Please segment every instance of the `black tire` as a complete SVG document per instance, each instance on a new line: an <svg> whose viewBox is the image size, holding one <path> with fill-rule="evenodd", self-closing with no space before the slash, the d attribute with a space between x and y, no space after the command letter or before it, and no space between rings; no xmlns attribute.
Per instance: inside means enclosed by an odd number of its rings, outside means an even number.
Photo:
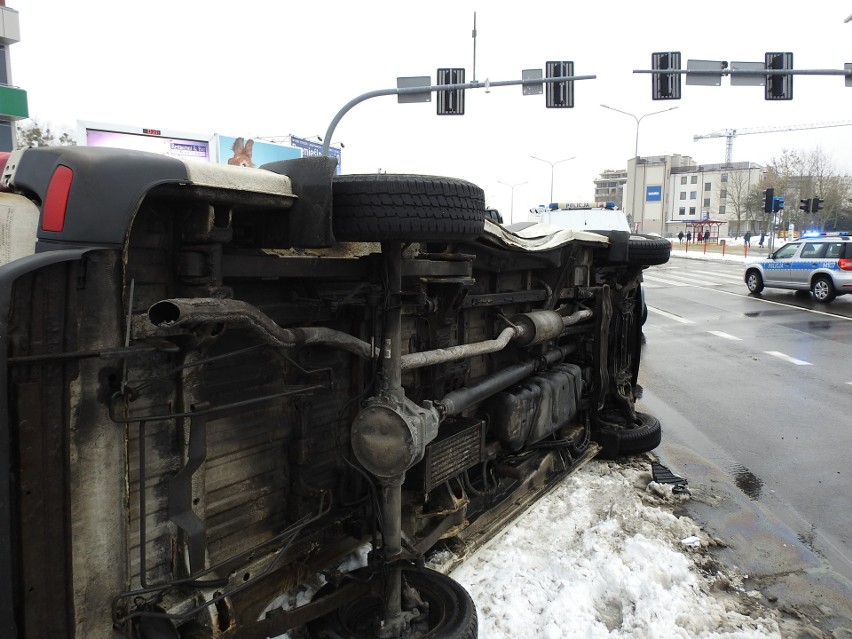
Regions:
<svg viewBox="0 0 852 639"><path fill-rule="evenodd" d="M485 210L484 190L468 181L453 178L419 175L367 174L336 176L333 180L333 231L336 239L343 241L429 241L442 242L471 240L483 235Z"/></svg>
<svg viewBox="0 0 852 639"><path fill-rule="evenodd" d="M764 285L762 277L757 270L752 269L747 272L745 278L746 285L750 293L759 294L764 290Z"/></svg>
<svg viewBox="0 0 852 639"><path fill-rule="evenodd" d="M836 298L837 294L832 281L829 276L819 275L813 279L811 286L811 291L814 299L820 303L830 303Z"/></svg>
<svg viewBox="0 0 852 639"><path fill-rule="evenodd" d="M441 573L424 568L404 568L403 573L404 582L417 591L424 602L428 604L428 612L422 622L427 628L411 628L411 634L404 634L404 637L436 639L475 639L478 635L478 622L475 604L465 589L453 579ZM375 623L382 609L380 597L373 595L368 595L338 609L333 613L308 625L308 634L312 638L334 637L344 639L373 639L375 635ZM335 589L328 584L317 593L317 597L324 596ZM363 568L364 575L370 574Z"/></svg>
<svg viewBox="0 0 852 639"><path fill-rule="evenodd" d="M627 238L627 250L617 248L613 250L608 249L600 251L597 260L604 264L638 266L649 266L663 264L669 262L671 251L671 245L669 241L663 238L638 234L627 235L627 231L592 230L590 232L602 235L610 239L611 246L615 243L623 243Z"/></svg>
<svg viewBox="0 0 852 639"><path fill-rule="evenodd" d="M636 455L651 451L661 443L661 425L657 418L648 414L637 412L640 423L632 427L617 428L599 425L591 430L591 439L601 445L602 449L598 456L605 459L614 459L620 456Z"/></svg>
<svg viewBox="0 0 852 639"><path fill-rule="evenodd" d="M628 246L628 265L647 266L664 264L669 261L671 252L671 244L668 240L651 236L639 235L631 235Z"/></svg>

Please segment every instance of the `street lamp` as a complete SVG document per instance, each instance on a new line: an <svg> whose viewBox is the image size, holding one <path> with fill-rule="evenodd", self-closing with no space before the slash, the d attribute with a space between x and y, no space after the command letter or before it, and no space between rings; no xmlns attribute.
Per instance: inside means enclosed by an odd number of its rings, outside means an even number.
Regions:
<svg viewBox="0 0 852 639"><path fill-rule="evenodd" d="M508 187L511 189L511 200L509 218L509 223L511 224L513 219L514 203L514 188L528 183L528 182L519 183L513 184L509 184L498 180L498 183Z"/></svg>
<svg viewBox="0 0 852 639"><path fill-rule="evenodd" d="M633 183L633 201L631 214L633 217L634 224L636 221L636 195L638 188L637 182L638 160L638 153L639 131L641 121L646 117L670 111L679 108L676 106L666 109L645 114L641 116L637 116L631 113L603 104L599 106L631 117L636 121L636 132L635 139L634 160Z"/></svg>
<svg viewBox="0 0 852 639"><path fill-rule="evenodd" d="M551 168L551 176L550 199L550 203L554 202L553 201L553 195L554 173L554 169L557 164L571 160L575 159L576 156L560 160L554 162L533 156L530 156L531 158L550 164Z"/></svg>
<svg viewBox="0 0 852 639"><path fill-rule="evenodd" d="M642 120L646 117L677 109L677 106L662 110L645 114L639 117L631 113L617 109L607 105L601 104L601 107L627 115L633 118L636 122L636 127L635 148L634 157L638 157L639 126Z"/></svg>

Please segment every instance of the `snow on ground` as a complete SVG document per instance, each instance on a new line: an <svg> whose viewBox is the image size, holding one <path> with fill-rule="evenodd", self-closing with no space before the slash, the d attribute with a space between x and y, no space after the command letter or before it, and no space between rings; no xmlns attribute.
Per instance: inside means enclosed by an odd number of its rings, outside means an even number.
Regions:
<svg viewBox="0 0 852 639"><path fill-rule="evenodd" d="M672 494L671 486L653 483L648 460L637 463L593 462L566 479L500 535L450 573L471 593L479 613L481 639L658 638L754 638L799 636L783 632L785 623L774 610L760 606L760 593L744 593L739 576L724 573L706 553L715 542L690 519L674 515L678 502L689 496ZM447 556L431 560L439 565Z"/></svg>
<svg viewBox="0 0 852 639"><path fill-rule="evenodd" d="M709 550L720 542L710 538L692 519L676 514L690 496L673 493L672 486L653 482L649 455L625 462L593 461L563 480L499 535L460 562L460 556L447 549L430 556L427 566L449 574L469 591L478 609L480 639L753 639L825 636L806 622L787 617L767 606L760 592L745 592L741 576L714 561ZM366 547L346 561L344 571L366 563ZM302 591L289 604L308 602L318 585Z"/></svg>

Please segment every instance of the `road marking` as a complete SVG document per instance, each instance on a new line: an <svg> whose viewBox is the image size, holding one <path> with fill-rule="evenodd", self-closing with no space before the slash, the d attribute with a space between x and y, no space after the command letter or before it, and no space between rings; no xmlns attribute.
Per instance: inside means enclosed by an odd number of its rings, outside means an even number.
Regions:
<svg viewBox="0 0 852 639"><path fill-rule="evenodd" d="M735 281L742 282L744 277L740 274L731 274L712 271L697 270L696 272L714 276Z"/></svg>
<svg viewBox="0 0 852 639"><path fill-rule="evenodd" d="M648 311L657 314L661 315L668 318L679 322L685 324L694 324L695 322L691 320L675 315L648 305Z"/></svg>
<svg viewBox="0 0 852 639"><path fill-rule="evenodd" d="M724 332L718 331L706 331L709 333L718 337L734 341L742 341L742 339Z"/></svg>
<svg viewBox="0 0 852 639"><path fill-rule="evenodd" d="M771 305L780 306L792 311L800 311L841 320L852 321L852 317L849 317L829 312L795 306L787 303L778 302L770 300L748 293L733 292L720 289L708 289L723 294L743 298Z"/></svg>
<svg viewBox="0 0 852 639"><path fill-rule="evenodd" d="M672 286L686 286L690 285L682 281L668 280L663 278L655 277L650 278L646 275L643 279L644 279L644 284L651 282L656 284L660 283L665 284Z"/></svg>
<svg viewBox="0 0 852 639"><path fill-rule="evenodd" d="M808 362L794 358L783 353L776 351L764 351L764 353L778 358L800 366L806 366L813 365L809 362Z"/></svg>
<svg viewBox="0 0 852 639"><path fill-rule="evenodd" d="M701 277L697 277L688 273L681 274L677 273L666 273L666 275L676 279L669 279L655 275L648 276L647 273L644 277L645 281L661 282L676 286L721 286L722 282Z"/></svg>

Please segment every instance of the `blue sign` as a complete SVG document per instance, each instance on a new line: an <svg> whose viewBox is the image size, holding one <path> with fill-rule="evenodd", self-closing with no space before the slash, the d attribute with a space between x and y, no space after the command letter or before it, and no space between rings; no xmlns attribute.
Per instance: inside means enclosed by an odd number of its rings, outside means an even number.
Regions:
<svg viewBox="0 0 852 639"><path fill-rule="evenodd" d="M646 195L645 202L657 202L661 201L662 191L662 187L659 185L655 185L651 186L646 186Z"/></svg>

